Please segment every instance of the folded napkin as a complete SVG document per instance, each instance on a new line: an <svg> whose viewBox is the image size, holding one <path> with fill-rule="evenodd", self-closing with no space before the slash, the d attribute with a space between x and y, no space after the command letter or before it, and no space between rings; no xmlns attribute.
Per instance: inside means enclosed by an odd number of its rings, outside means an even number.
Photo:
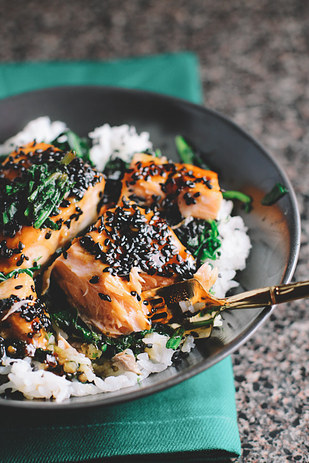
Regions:
<svg viewBox="0 0 309 463"><path fill-rule="evenodd" d="M178 54L169 54L107 62L53 62L25 63L12 63L0 64L0 98L27 91L50 87L68 85L100 85L124 87L147 90L184 98L196 103L202 103L202 91L201 84L198 74L198 62L196 56L191 53L180 53Z"/></svg>
<svg viewBox="0 0 309 463"><path fill-rule="evenodd" d="M124 461L172 461L217 461L240 455L240 443L238 431L231 359L227 358L210 369L172 388L142 399L114 406L87 410L41 414L32 419L28 411L13 413L3 409L0 428L1 463L38 463L77 462L108 458L112 461L117 457L123 457ZM19 63L0 64L0 98L25 91L52 86L67 85L113 85L154 91L184 98L194 102L202 102L201 84L199 79L197 58L190 52L106 62Z"/></svg>

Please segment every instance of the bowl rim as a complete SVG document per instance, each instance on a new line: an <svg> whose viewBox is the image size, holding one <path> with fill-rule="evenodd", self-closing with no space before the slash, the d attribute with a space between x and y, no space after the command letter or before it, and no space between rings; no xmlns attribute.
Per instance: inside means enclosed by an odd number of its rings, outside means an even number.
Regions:
<svg viewBox="0 0 309 463"><path fill-rule="evenodd" d="M151 91L112 86L88 85L61 85L19 93L0 100L0 104L24 98L30 98L34 95L68 92L113 92L134 95L141 97L154 98L162 101L166 104L173 103L200 113L207 113L223 121L230 126L257 147L262 154L272 163L275 169L283 179L288 190L288 195L291 202L291 238L287 265L279 283L288 283L291 279L296 268L300 248L301 226L299 210L296 195L288 177L282 167L256 139L227 116L202 104L193 103L187 100ZM189 367L186 372L180 372L168 379L159 381L155 384L117 396L112 396L105 400L100 400L101 396L107 393L97 393L98 400L88 402L82 398L89 396L80 396L78 401L74 402L67 401L63 402L50 401L18 400L0 398L0 408L8 408L21 411L25 410L51 412L60 412L64 410L89 409L95 407L105 407L139 399L161 391L176 385L206 370L225 358L245 343L270 316L277 305L270 308L264 308L257 317L241 334L215 354L206 362L204 361L197 365Z"/></svg>

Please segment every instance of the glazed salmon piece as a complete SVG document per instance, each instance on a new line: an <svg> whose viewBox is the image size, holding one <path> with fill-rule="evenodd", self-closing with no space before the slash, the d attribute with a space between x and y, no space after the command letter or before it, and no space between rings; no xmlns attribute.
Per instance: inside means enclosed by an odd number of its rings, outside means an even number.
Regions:
<svg viewBox="0 0 309 463"><path fill-rule="evenodd" d="M29 268L35 266L37 261L42 266L49 262L56 250L67 244L70 240L96 220L98 216L98 208L105 183L103 175L98 173L80 159L71 154L67 154L51 145L43 143L38 144L32 143L19 149L8 157L0 167L0 195L3 203L9 198L6 194L7 188L11 188L23 182L25 173L31 167L37 165L60 165L65 156L71 156L67 171L73 186L58 206L58 213L49 215L50 225L36 228L35 224L29 224L24 216L20 217L16 220L8 220L6 224L0 223L0 271L8 273L15 268ZM37 197L38 202L40 199L40 192ZM4 207L1 213L5 213ZM18 197L18 202L22 201Z"/></svg>
<svg viewBox="0 0 309 463"><path fill-rule="evenodd" d="M0 283L0 333L3 338L9 338L21 340L31 345L35 348L46 348L48 344L47 332L51 327L50 320L43 303L37 299L33 278L26 273L20 273L13 277Z"/></svg>
<svg viewBox="0 0 309 463"><path fill-rule="evenodd" d="M141 153L134 155L131 165L125 174L122 181L123 185L120 197L125 196L136 201L149 206L158 205L160 209L177 202L180 213L184 217L190 216L207 220L212 219L216 219L222 202L222 195L218 181L218 177L215 172L187 164L174 163L169 161L165 158L160 158Z"/></svg>
<svg viewBox="0 0 309 463"><path fill-rule="evenodd" d="M53 275L72 303L78 310L81 317L104 333L113 336L149 329L148 308L141 296L142 291L162 285L172 284L176 279L190 278L195 272L195 259L184 247L173 232L159 215L124 199L120 205L105 212L94 226L82 237L75 239L69 249L54 262Z"/></svg>
<svg viewBox="0 0 309 463"><path fill-rule="evenodd" d="M136 295L141 292L139 279L135 279L131 272L129 280L103 272L101 263L97 261L82 248L79 243L74 242L68 252L67 260L62 257L58 258L54 268L53 273L61 287L66 293L71 304L78 309L80 315L83 320L105 334L115 336L151 328L147 316L147 308Z"/></svg>

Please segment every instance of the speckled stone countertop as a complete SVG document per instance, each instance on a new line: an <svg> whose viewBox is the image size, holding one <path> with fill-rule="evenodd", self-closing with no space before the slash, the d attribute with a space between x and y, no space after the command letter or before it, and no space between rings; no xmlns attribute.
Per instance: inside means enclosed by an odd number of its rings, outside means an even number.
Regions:
<svg viewBox="0 0 309 463"><path fill-rule="evenodd" d="M44 2L38 0L16 1L2 0L0 4L0 61L90 59L109 59L183 50L192 50L199 56L206 105L228 115L260 141L285 170L296 192L302 220L302 244L299 262L295 275L298 280L309 278L309 87L309 2L302 0L253 1L239 0L200 0L156 1L138 0L124 1L79 0ZM309 462L309 386L308 382L309 336L308 302L304 301L278 307L267 323L259 329L253 337L233 355L240 434L244 453L239 461L248 462Z"/></svg>

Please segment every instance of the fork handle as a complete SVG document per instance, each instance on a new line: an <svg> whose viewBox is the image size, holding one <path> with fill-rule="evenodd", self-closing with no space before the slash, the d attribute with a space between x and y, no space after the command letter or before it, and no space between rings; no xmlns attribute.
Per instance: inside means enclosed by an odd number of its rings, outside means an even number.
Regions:
<svg viewBox="0 0 309 463"><path fill-rule="evenodd" d="M250 308L255 308L268 306L269 307L273 305L309 297L309 281L307 281L278 285L245 292L226 298L223 309Z"/></svg>

